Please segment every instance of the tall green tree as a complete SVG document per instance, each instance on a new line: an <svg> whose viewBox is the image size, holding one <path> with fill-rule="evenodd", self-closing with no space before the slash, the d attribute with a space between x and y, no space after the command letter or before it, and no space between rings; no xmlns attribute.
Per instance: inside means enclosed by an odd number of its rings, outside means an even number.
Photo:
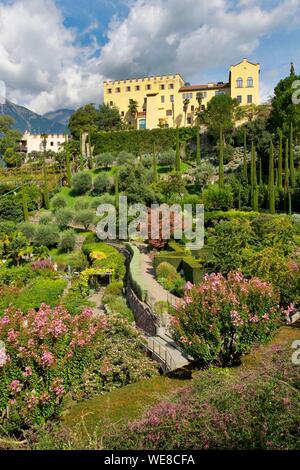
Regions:
<svg viewBox="0 0 300 470"><path fill-rule="evenodd" d="M224 140L223 127L221 124L220 128L219 133L220 131L219 144L219 188L222 189L224 188Z"/></svg>
<svg viewBox="0 0 300 470"><path fill-rule="evenodd" d="M84 165L83 148L83 143L82 130L80 130L80 155L79 153L80 157L80 171L84 171Z"/></svg>
<svg viewBox="0 0 300 470"><path fill-rule="evenodd" d="M180 143L179 128L177 128L176 139L176 161L175 168L178 173L181 171L181 166L180 149Z"/></svg>
<svg viewBox="0 0 300 470"><path fill-rule="evenodd" d="M291 185L292 189L294 189L296 185L295 167L294 162L294 134L293 123L291 123L290 128L290 139L289 144L290 142L290 177Z"/></svg>
<svg viewBox="0 0 300 470"><path fill-rule="evenodd" d="M215 141L217 141L219 134L220 126L224 127L223 128L224 137L229 133L231 133L233 129L237 111L239 107L237 100L233 99L227 94L221 94L213 97L209 102L206 110L203 114L203 118L208 127L208 133L214 137Z"/></svg>
<svg viewBox="0 0 300 470"><path fill-rule="evenodd" d="M119 206L119 172L117 171L115 175L115 204L118 209Z"/></svg>
<svg viewBox="0 0 300 470"><path fill-rule="evenodd" d="M44 194L44 204L46 209L49 210L50 208L49 190L48 185L48 178L46 162L46 158L47 154L46 150L47 140L47 134L43 134L42 137L43 141L42 142L43 147L42 158L43 175L44 185L43 196Z"/></svg>
<svg viewBox="0 0 300 470"><path fill-rule="evenodd" d="M272 140L270 146L269 167L269 182L268 187L269 205L269 209L271 214L275 214L275 194L274 173L274 146Z"/></svg>
<svg viewBox="0 0 300 470"><path fill-rule="evenodd" d="M284 188L284 200L285 212L287 212L289 207L289 203L290 185L290 180L289 161L289 139L286 139L285 158L285 169Z"/></svg>
<svg viewBox="0 0 300 470"><path fill-rule="evenodd" d="M152 163L153 181L155 183L157 183L158 179L157 162L157 156L155 144L153 146L153 159Z"/></svg>
<svg viewBox="0 0 300 470"><path fill-rule="evenodd" d="M89 160L89 168L92 169L93 169L94 165L93 158L93 154L91 142L91 133L89 130L88 135L88 144Z"/></svg>
<svg viewBox="0 0 300 470"><path fill-rule="evenodd" d="M256 157L256 153L254 145L254 143L252 143L251 154L251 199L252 207L254 211L258 211L258 193L257 178Z"/></svg>
<svg viewBox="0 0 300 470"><path fill-rule="evenodd" d="M278 160L278 188L281 189L283 188L283 171L282 173L283 167L283 133L281 129L278 130L279 140Z"/></svg>
<svg viewBox="0 0 300 470"><path fill-rule="evenodd" d="M300 133L300 104L295 103L293 96L296 90L293 86L296 81L300 80L300 75L296 75L294 65L292 65L289 76L281 80L275 88L274 97L272 101L272 109L269 122L271 130L274 132L279 128L283 129L284 135L288 136L291 123L292 123L295 130L297 130L297 137Z"/></svg>
<svg viewBox="0 0 300 470"><path fill-rule="evenodd" d="M243 178L247 183L248 181L248 176L247 159L247 133L245 128L244 131L244 147L243 164L243 168L242 175L243 173Z"/></svg>
<svg viewBox="0 0 300 470"><path fill-rule="evenodd" d="M22 203L24 219L26 221L28 221L29 216L28 212L27 195L25 191L25 188L23 184L22 191Z"/></svg>
<svg viewBox="0 0 300 470"><path fill-rule="evenodd" d="M68 145L67 144L67 136L65 136L65 146L66 170L66 176L68 185L70 188L72 181L71 162L70 150Z"/></svg>
<svg viewBox="0 0 300 470"><path fill-rule="evenodd" d="M196 161L197 167L199 167L201 163L201 143L200 130L199 119L197 119L196 134Z"/></svg>

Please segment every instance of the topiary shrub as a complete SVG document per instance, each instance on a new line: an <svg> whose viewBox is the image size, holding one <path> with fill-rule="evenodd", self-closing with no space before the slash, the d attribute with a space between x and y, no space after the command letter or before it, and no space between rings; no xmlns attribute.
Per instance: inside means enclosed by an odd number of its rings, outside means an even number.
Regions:
<svg viewBox="0 0 300 470"><path fill-rule="evenodd" d="M67 208L63 208L56 211L55 216L57 224L62 228L68 227L72 222L74 218L74 213L71 209Z"/></svg>
<svg viewBox="0 0 300 470"><path fill-rule="evenodd" d="M41 225L36 227L36 231L33 243L36 246L45 246L49 248L57 246L57 245L59 241L59 228L55 225L51 225L45 226Z"/></svg>
<svg viewBox="0 0 300 470"><path fill-rule="evenodd" d="M208 211L216 210L221 211L228 210L233 208L233 195L230 186L226 186L224 189L220 189L218 185L212 185L204 190L203 195L205 210Z"/></svg>
<svg viewBox="0 0 300 470"><path fill-rule="evenodd" d="M67 253L73 251L75 247L76 241L76 236L74 230L67 230L63 232L62 232L60 236L60 239L58 247L59 247L59 251L62 253Z"/></svg>
<svg viewBox="0 0 300 470"><path fill-rule="evenodd" d="M102 194L103 193L108 192L111 186L111 183L109 178L106 173L101 173L94 179L93 186L93 195L97 196Z"/></svg>
<svg viewBox="0 0 300 470"><path fill-rule="evenodd" d="M71 186L72 188L72 192L77 195L81 195L85 194L91 190L92 188L92 179L91 175L87 172L79 172L73 176Z"/></svg>
<svg viewBox="0 0 300 470"><path fill-rule="evenodd" d="M67 205L67 203L64 197L60 195L57 195L52 199L51 204L53 211L57 211L56 210L65 208Z"/></svg>
<svg viewBox="0 0 300 470"><path fill-rule="evenodd" d="M24 222L18 225L18 230L26 237L29 242L31 242L34 240L36 232L36 225L32 224L28 222Z"/></svg>

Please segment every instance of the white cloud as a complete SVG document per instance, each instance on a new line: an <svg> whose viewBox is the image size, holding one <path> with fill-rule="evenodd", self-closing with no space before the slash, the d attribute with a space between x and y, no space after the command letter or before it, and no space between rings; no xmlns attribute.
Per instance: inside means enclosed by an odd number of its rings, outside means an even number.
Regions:
<svg viewBox="0 0 300 470"><path fill-rule="evenodd" d="M84 48L76 45L77 31L64 27L62 15L53 0L17 0L10 4L0 6L0 78L6 82L10 99L41 113L61 107L78 107L84 102L100 102L100 85L103 79L93 56L100 48L94 40L89 47ZM90 30L95 29L95 23L92 23Z"/></svg>
<svg viewBox="0 0 300 470"><path fill-rule="evenodd" d="M300 17L300 0L139 0L129 1L129 14L124 20L113 17L107 32L107 44L101 48L93 34L102 18L98 18L82 33L64 26L64 19L54 0L13 0L2 5L0 0L0 77L8 86L9 98L38 112L44 112L62 107L77 107L88 102L100 102L102 95L102 81L106 78L126 78L137 75L181 72L187 79L200 78L207 69L214 67L226 67L244 57L253 55L263 38L282 28L286 28L298 22ZM89 47L80 46L78 41L83 33L92 35ZM264 88L263 96L268 92Z"/></svg>

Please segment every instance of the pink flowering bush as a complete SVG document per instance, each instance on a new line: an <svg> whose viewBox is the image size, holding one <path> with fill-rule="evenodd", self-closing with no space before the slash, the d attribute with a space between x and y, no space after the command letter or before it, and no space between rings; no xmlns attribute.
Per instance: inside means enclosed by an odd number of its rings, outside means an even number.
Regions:
<svg viewBox="0 0 300 470"><path fill-rule="evenodd" d="M222 366L237 363L242 355L250 352L254 345L266 342L280 325L281 315L278 305L279 297L272 285L257 278L246 279L240 272L229 274L227 278L220 274L207 275L201 285L195 286L187 285L183 301L179 307L175 310L172 323L175 338L186 352L196 360L203 364L217 363Z"/></svg>
<svg viewBox="0 0 300 470"><path fill-rule="evenodd" d="M95 355L95 347L97 340L103 333L107 324L106 317L95 318L91 309L86 308L79 314L72 316L62 307L51 308L43 303L38 312L31 310L25 314L13 308L8 309L0 320L0 339L5 346L5 351L2 347L0 366L0 413L2 417L2 422L12 430L44 421L59 414L64 396L75 386L83 380L83 373L93 362Z"/></svg>

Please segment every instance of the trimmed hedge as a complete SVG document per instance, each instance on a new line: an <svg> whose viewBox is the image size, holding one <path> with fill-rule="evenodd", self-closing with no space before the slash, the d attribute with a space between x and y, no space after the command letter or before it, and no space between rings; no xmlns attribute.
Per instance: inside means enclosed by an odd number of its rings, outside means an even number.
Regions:
<svg viewBox="0 0 300 470"><path fill-rule="evenodd" d="M144 283L140 270L140 252L138 248L134 245L130 244L126 244L126 247L132 256L132 258L129 269L129 274L132 287L135 293L141 301L146 302L148 294L147 287Z"/></svg>
<svg viewBox="0 0 300 470"><path fill-rule="evenodd" d="M205 225L211 225L213 221L219 221L226 220L239 219L248 220L252 221L253 220L260 215L260 213L252 211L246 212L247 211L230 210L228 211L219 211L205 212Z"/></svg>
<svg viewBox="0 0 300 470"><path fill-rule="evenodd" d="M93 134L92 139L92 143L94 146L94 154L97 155L109 152L116 154L122 151L126 151L135 155L151 153L153 152L153 145L156 144L157 151L161 152L167 150L168 150L176 145L177 129L153 129L151 130L110 131L108 132L103 131L99 131ZM196 132L194 128L180 128L179 133L180 141L185 142L196 139Z"/></svg>

